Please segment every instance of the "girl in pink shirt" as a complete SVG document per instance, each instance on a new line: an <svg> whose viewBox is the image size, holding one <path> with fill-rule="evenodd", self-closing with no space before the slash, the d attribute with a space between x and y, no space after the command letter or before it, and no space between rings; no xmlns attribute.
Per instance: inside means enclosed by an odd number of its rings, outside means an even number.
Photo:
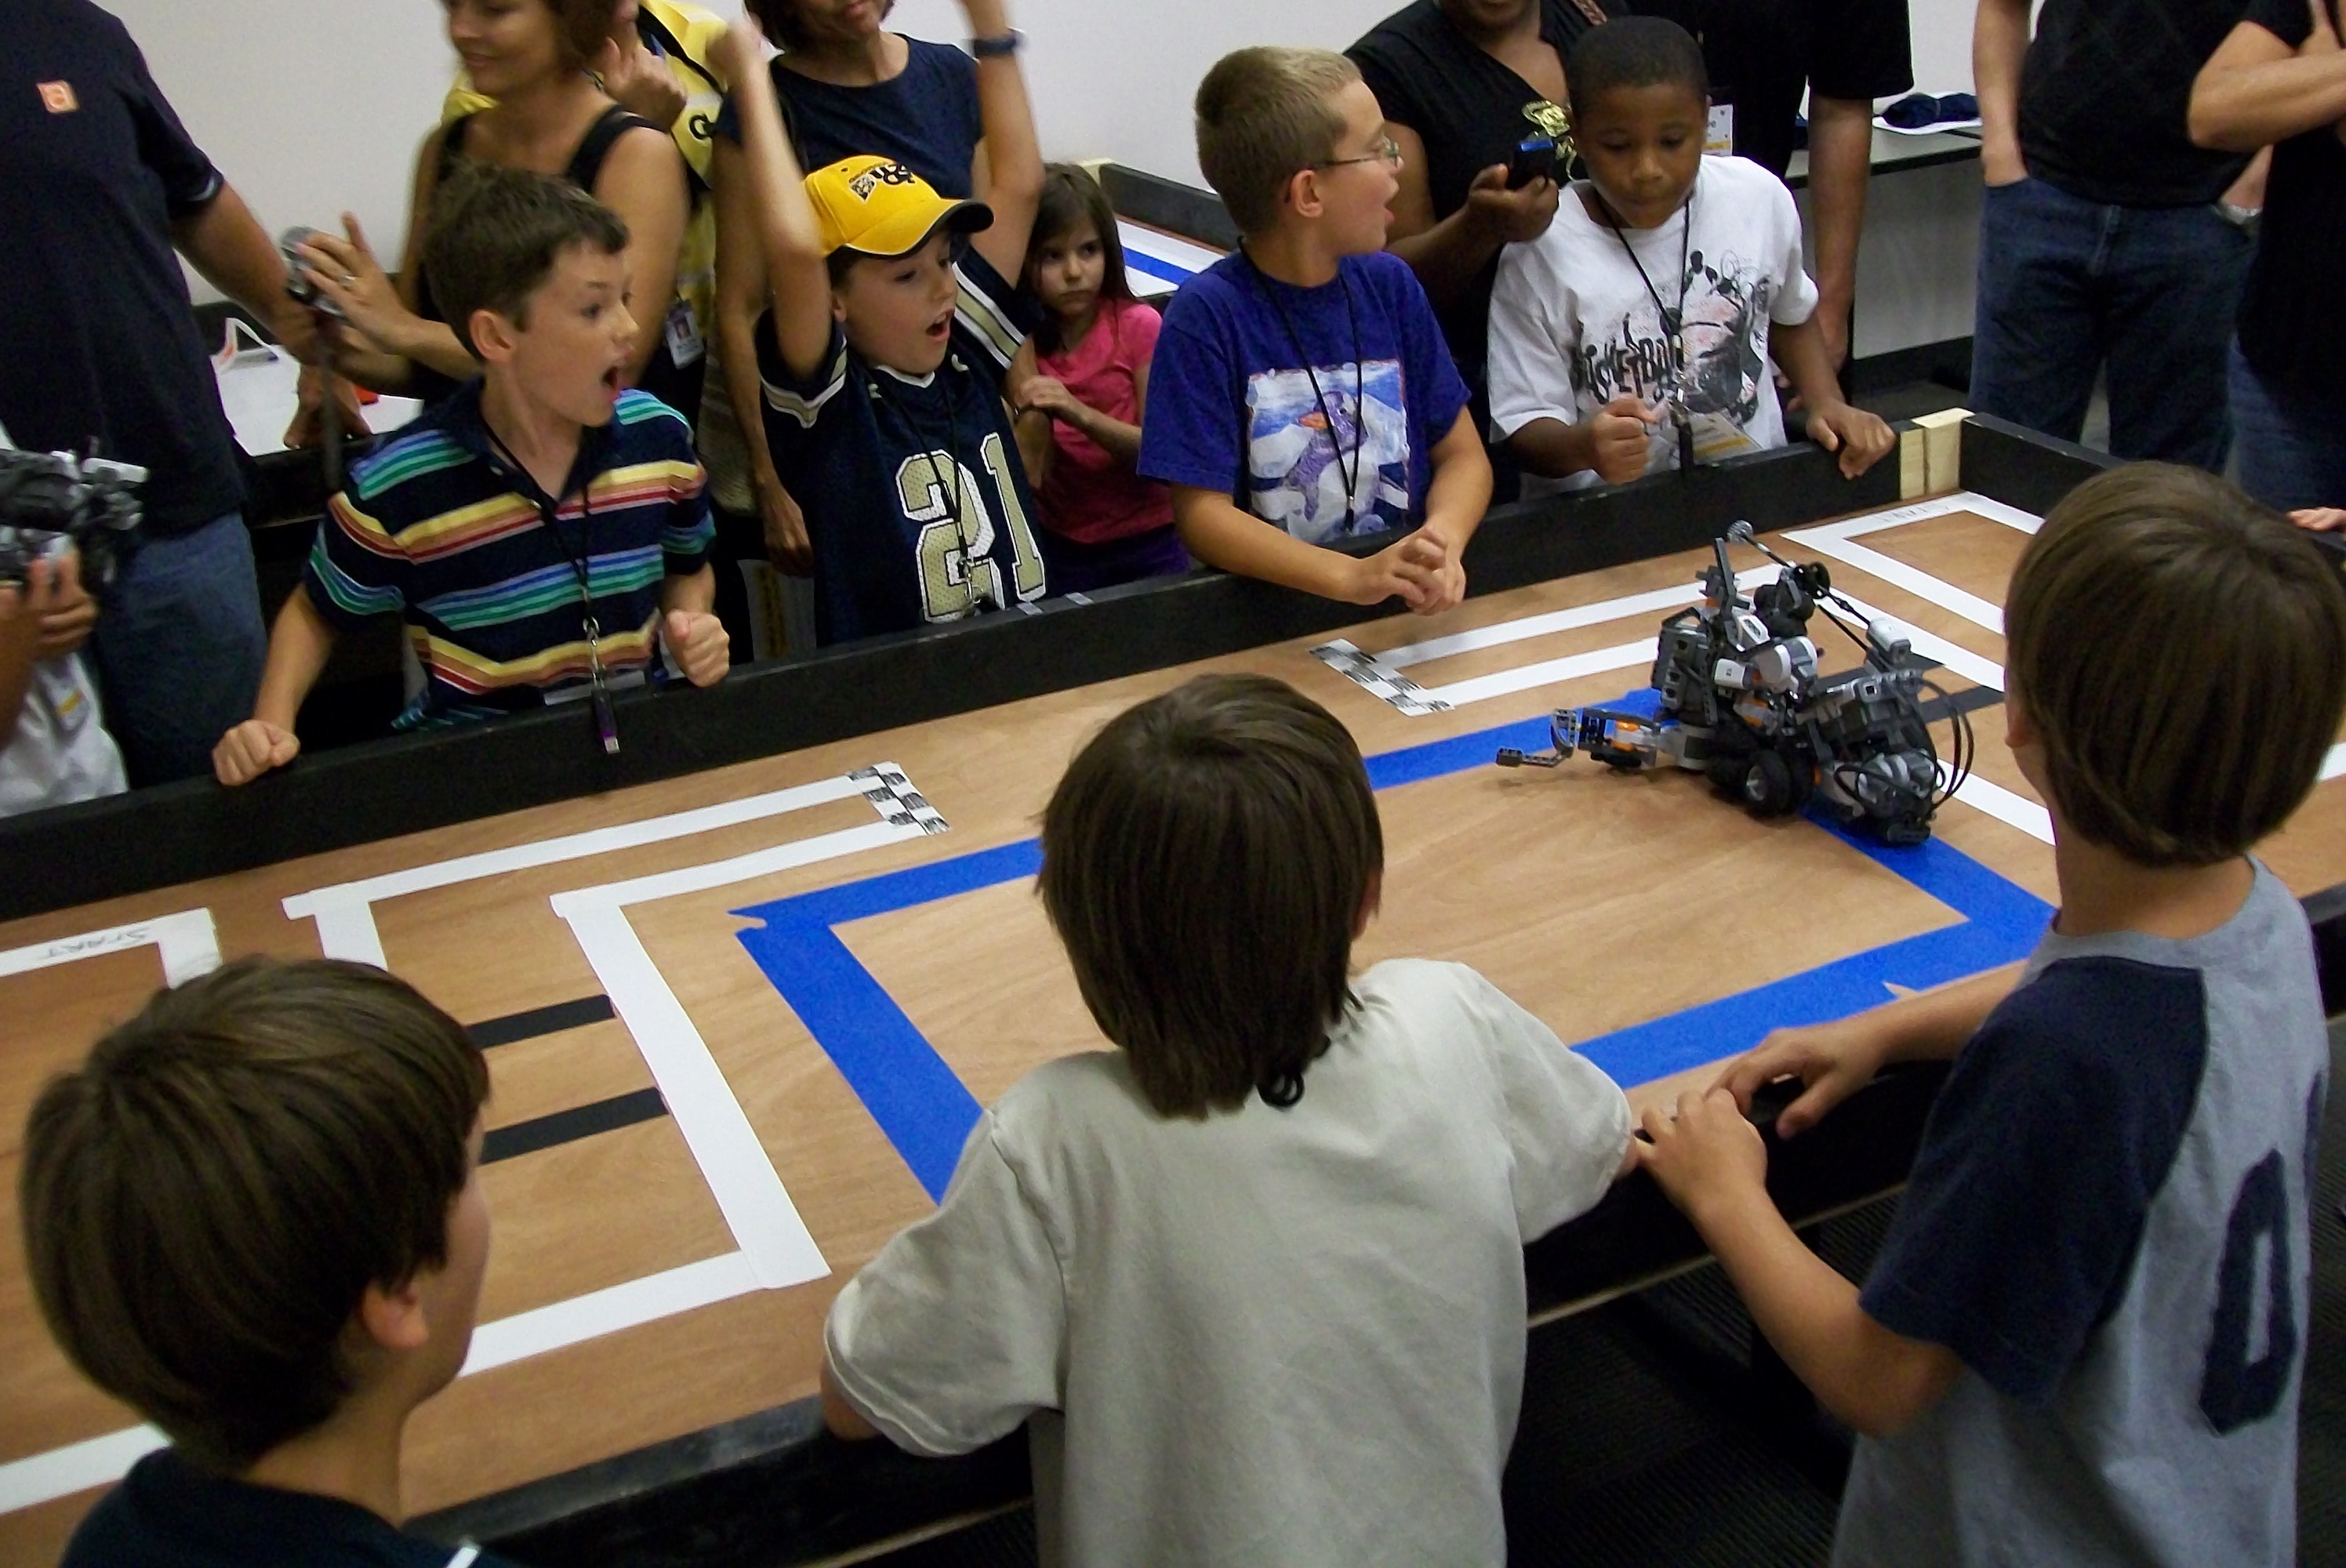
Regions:
<svg viewBox="0 0 2346 1568"><path fill-rule="evenodd" d="M1045 526L1041 537L1051 585L1056 592L1087 591L1189 567L1174 526L1167 487L1139 479L1135 470L1148 372L1161 321L1156 310L1131 297L1114 213L1099 183L1079 167L1055 164L1048 168L1023 281L1041 307L1043 321L1012 377L1019 441Z"/></svg>

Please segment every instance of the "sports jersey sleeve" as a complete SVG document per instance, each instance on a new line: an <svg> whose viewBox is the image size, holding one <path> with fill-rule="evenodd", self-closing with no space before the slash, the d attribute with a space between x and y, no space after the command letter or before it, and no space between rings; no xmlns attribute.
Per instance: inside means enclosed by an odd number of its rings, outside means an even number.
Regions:
<svg viewBox="0 0 2346 1568"><path fill-rule="evenodd" d="M121 45L128 53L128 107L135 126L140 159L162 182L167 207L173 219L184 218L205 208L218 196L225 182L218 169L196 144L150 75L142 53L125 33Z"/></svg>
<svg viewBox="0 0 2346 1568"><path fill-rule="evenodd" d="M979 1119L936 1213L900 1234L842 1291L826 1319L826 1351L834 1380L853 1406L900 1447L931 1458L967 1452L1010 1432L1035 1410L1060 1406L1059 1373L1066 1333L1066 1304L1059 1262L1044 1223L999 1145L995 1112Z"/></svg>
<svg viewBox="0 0 2346 1568"><path fill-rule="evenodd" d="M1514 1193L1521 1237L1528 1242L1589 1209L1604 1196L1622 1166L1631 1133L1630 1109L1621 1090L1600 1068L1564 1044L1549 1028L1477 972L1463 969L1464 1001L1475 1033L1494 1067L1504 1095L1506 1135L1514 1163Z"/></svg>
<svg viewBox="0 0 2346 1568"><path fill-rule="evenodd" d="M1407 394L1432 443L1446 435L1469 401L1470 393L1459 372L1429 300L1412 269L1388 253L1373 260L1382 274L1384 288L1397 319L1403 346Z"/></svg>
<svg viewBox="0 0 2346 1568"><path fill-rule="evenodd" d="M311 602L328 623L342 632L353 629L375 616L400 614L408 603L409 562L402 546L379 520L357 508L347 490L331 497L304 572L304 585Z"/></svg>
<svg viewBox="0 0 2346 1568"><path fill-rule="evenodd" d="M2168 1177L2191 1115L2208 1047L2204 984L2198 972L2102 956L2057 962L2005 1001L1960 1054L1933 1110L1900 1209L1861 1298L1864 1311L1897 1334L1945 1346L2002 1394L2032 1404L2049 1399L2094 1330L2124 1294L2150 1205Z"/></svg>
<svg viewBox="0 0 2346 1568"><path fill-rule="evenodd" d="M1487 369L1492 422L1498 437L1509 437L1538 420L1551 419L1568 425L1579 421L1569 361L1578 346L1577 322L1565 316L1569 301L1541 284L1545 269L1534 246L1517 244L1502 250L1491 300Z"/></svg>
<svg viewBox="0 0 2346 1568"><path fill-rule="evenodd" d="M1034 327L1033 308L1017 287L1001 277L983 256L971 249L955 265L958 290L953 335L955 345L970 357L973 366L998 386Z"/></svg>
<svg viewBox="0 0 2346 1568"><path fill-rule="evenodd" d="M1245 462L1246 426L1237 391L1242 378L1226 341L1215 330L1211 313L1186 292L1175 298L1166 314L1155 354L1137 471L1142 478L1230 494L1237 494Z"/></svg>
<svg viewBox="0 0 2346 1568"><path fill-rule="evenodd" d="M801 433L812 430L823 409L843 390L847 377L847 344L842 329L834 322L831 341L814 375L803 377L793 374L784 362L770 310L760 316L754 335L763 398L769 410Z"/></svg>

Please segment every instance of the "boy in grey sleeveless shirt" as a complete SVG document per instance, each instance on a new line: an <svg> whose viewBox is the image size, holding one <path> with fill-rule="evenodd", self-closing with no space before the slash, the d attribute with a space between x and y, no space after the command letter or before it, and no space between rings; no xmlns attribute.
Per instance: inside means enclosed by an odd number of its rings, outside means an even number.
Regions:
<svg viewBox="0 0 2346 1568"><path fill-rule="evenodd" d="M1771 1341L1821 1401L1860 1432L1833 1555L1842 1564L2079 1563L2285 1564L2295 1561L2296 1423L2310 1303L2310 1188L2329 1054L2310 939L2296 900L2249 851L2310 794L2346 705L2346 589L2288 524L2198 470L2144 464L2096 476L2054 511L2019 564L2006 612L2008 745L2053 814L2062 909L2024 970L1991 974L1821 1027L1778 1032L1704 1094L1647 1114L1640 1159L1702 1231ZM1890 1237L1862 1293L1806 1249L1766 1197L1761 1140L1742 1114L1757 1087L1792 1075L1805 1087L1778 1125L1793 1136L1890 1062L1953 1057Z"/></svg>

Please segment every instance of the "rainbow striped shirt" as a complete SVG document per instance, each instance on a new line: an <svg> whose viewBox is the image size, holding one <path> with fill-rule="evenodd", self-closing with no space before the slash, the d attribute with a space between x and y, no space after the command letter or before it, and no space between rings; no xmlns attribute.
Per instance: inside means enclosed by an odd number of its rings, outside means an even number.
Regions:
<svg viewBox="0 0 2346 1568"><path fill-rule="evenodd" d="M480 412L478 379L427 412L382 449L353 466L348 487L332 497L304 573L304 588L328 623L346 630L375 616L399 614L427 682L395 727L408 728L466 721L541 705L550 693L585 682L588 669L586 615L598 623L598 653L607 676L662 677L658 641L662 580L702 570L714 535L691 433L684 418L647 392L622 393L609 425L588 429L550 531L541 489L495 453ZM586 595L578 581L578 563L586 567Z"/></svg>

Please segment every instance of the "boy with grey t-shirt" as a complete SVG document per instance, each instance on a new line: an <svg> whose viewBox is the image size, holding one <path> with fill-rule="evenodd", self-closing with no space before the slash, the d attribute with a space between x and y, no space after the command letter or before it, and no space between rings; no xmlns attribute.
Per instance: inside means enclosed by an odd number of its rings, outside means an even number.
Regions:
<svg viewBox="0 0 2346 1568"><path fill-rule="evenodd" d="M2145 464L2096 475L2055 509L2022 557L2007 604L2007 744L2052 815L2062 907L2024 972L1990 974L1823 1027L1779 1032L1703 1094L1647 1114L1640 1160L1700 1228L1770 1340L1823 1403L1861 1432L1834 1547L1837 1564L2028 1563L2284 1564L2294 1562L2296 1424L2309 1303L2310 1186L2329 1054L2312 947L2301 909L2248 849L2280 827L2311 791L2346 704L2346 589L2296 530L2222 482L2196 470ZM1892 1061L1953 1058L1890 1236L1862 1293L1805 1248L1765 1196L1763 1146L1741 1112L1756 1087L1791 1075L1806 1084L1778 1126L1793 1136Z"/></svg>

